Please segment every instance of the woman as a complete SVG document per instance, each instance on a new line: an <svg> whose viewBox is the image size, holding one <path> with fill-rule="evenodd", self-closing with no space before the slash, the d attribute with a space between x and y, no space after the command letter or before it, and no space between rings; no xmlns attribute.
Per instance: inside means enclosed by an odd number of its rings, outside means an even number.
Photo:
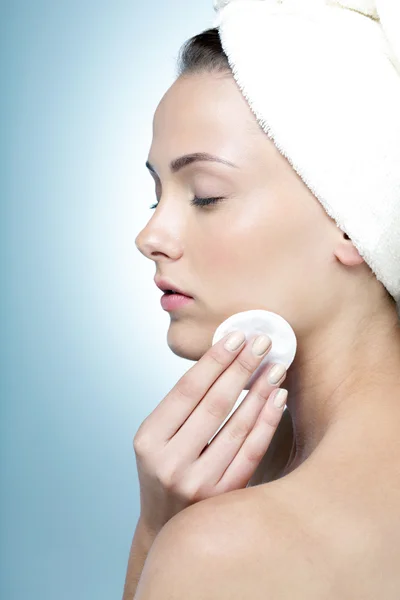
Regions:
<svg viewBox="0 0 400 600"><path fill-rule="evenodd" d="M397 289L390 285L389 262L382 261L382 272L362 235L362 220L368 221L369 199L365 196L365 212L358 213L353 230L359 249L328 213L328 208L295 169L295 145L292 157L260 127L259 105L241 88L232 65L239 55L230 54L231 65L221 43L218 27L191 38L182 49L179 76L156 108L148 166L156 185L156 212L135 240L139 250L156 264L156 275L193 298L172 312L167 344L175 354L196 362L139 428L134 440L141 490L141 514L132 545L123 599L303 598L312 599L396 599L400 598L400 450L398 428L400 421L400 325ZM211 347L213 334L221 322L236 312L260 308L280 314L293 326L299 346L293 364L274 385L262 378L208 447L207 441L230 412L248 378L262 359L251 354L252 339L231 353L224 348L225 338ZM273 404L276 390L285 381L287 410ZM368 171L358 174L353 170L354 182L379 176ZM388 225L400 234L399 212L393 214ZM198 157L176 158L205 152L229 163ZM398 257L398 243L393 237L390 256ZM393 262L394 272L399 281L400 262ZM342 150L357 138L349 133ZM321 155L333 141L331 136L320 149ZM384 201L376 201L371 210L378 212ZM332 175L340 182L345 167ZM229 47L228 24L223 42ZM311 135L321 135L319 122ZM314 172L316 182L323 168Z"/></svg>

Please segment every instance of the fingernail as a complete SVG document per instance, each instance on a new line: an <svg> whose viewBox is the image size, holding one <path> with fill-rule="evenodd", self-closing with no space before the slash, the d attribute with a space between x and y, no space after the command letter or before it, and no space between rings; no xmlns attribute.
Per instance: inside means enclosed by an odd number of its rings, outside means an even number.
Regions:
<svg viewBox="0 0 400 600"><path fill-rule="evenodd" d="M268 382L272 385L276 385L282 378L285 374L286 373L286 369L285 365L281 364L277 364L272 367L268 374Z"/></svg>
<svg viewBox="0 0 400 600"><path fill-rule="evenodd" d="M231 333L227 339L227 340L224 345L225 348L230 351L234 351L238 349L243 343L246 339L244 332L240 331L236 331L232 333Z"/></svg>
<svg viewBox="0 0 400 600"><path fill-rule="evenodd" d="M288 395L288 391L284 389L279 389L275 395L274 398L273 402L275 407L278 408L282 408L285 406L287 399Z"/></svg>
<svg viewBox="0 0 400 600"><path fill-rule="evenodd" d="M271 345L271 339L266 335L261 335L257 337L253 343L252 347L252 351L255 355L259 356L265 353Z"/></svg>

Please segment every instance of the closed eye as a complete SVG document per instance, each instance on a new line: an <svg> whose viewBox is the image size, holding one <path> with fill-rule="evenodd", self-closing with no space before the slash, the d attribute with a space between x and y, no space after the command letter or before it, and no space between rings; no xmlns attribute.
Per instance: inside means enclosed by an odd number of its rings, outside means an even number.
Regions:
<svg viewBox="0 0 400 600"><path fill-rule="evenodd" d="M199 207L207 206L213 204L215 204L220 201L224 199L223 197L207 198L200 198L194 197L191 202L192 207L193 206L201 206ZM159 202L150 206L150 209L154 209L158 207Z"/></svg>

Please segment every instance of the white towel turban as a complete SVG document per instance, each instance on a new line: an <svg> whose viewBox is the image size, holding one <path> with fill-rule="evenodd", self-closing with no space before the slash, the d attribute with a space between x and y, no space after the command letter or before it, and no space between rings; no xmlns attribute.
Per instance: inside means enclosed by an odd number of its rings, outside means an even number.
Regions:
<svg viewBox="0 0 400 600"><path fill-rule="evenodd" d="M234 78L261 126L336 223L350 238L377 278L395 299L400 317L400 0L214 0L216 15L213 26L218 27L222 46L228 58Z"/></svg>

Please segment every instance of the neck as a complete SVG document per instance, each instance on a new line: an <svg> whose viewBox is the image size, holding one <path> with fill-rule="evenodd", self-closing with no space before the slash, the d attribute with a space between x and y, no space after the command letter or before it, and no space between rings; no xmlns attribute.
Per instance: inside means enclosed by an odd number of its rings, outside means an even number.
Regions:
<svg viewBox="0 0 400 600"><path fill-rule="evenodd" d="M298 347L295 359L288 371L286 379L283 385L288 391L287 407L292 419L296 452L288 469L292 470L306 460L319 444L333 425L340 426L344 419L357 417L361 423L364 415L380 415L384 411L397 411L400 420L400 322L392 305L388 311L366 315L346 314L345 321L342 315L327 323L325 327L298 339ZM371 410L376 405L376 412Z"/></svg>

